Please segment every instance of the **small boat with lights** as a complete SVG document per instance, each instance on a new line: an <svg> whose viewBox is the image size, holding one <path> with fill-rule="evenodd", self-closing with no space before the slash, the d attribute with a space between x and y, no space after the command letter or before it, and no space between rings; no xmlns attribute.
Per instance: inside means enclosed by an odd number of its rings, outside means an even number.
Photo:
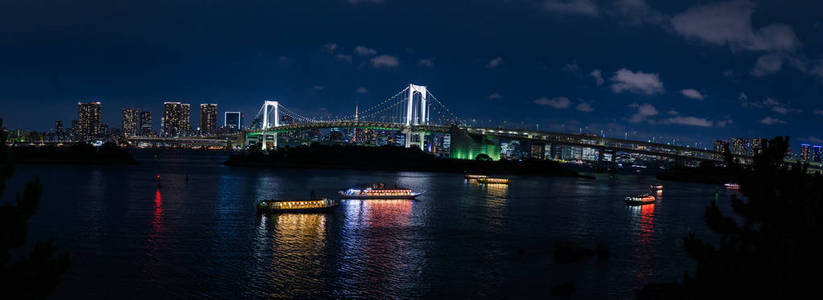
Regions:
<svg viewBox="0 0 823 300"><path fill-rule="evenodd" d="M628 205L632 206L650 204L654 203L657 200L655 196L651 194L640 194L636 195L632 195L628 196L623 201Z"/></svg>
<svg viewBox="0 0 823 300"><path fill-rule="evenodd" d="M339 206L339 201L334 199L320 198L322 199L302 200L263 200L258 203L257 208L259 212L322 212L327 211Z"/></svg>
<svg viewBox="0 0 823 300"><path fill-rule="evenodd" d="M478 178L477 181L478 183L487 184L509 184L509 179L507 178L500 178L488 177L484 177L482 178Z"/></svg>
<svg viewBox="0 0 823 300"><path fill-rule="evenodd" d="M345 199L413 199L422 194L414 192L411 189L399 187L388 187L384 184L373 184L369 185L365 185L349 188L345 190L340 190L338 193Z"/></svg>
<svg viewBox="0 0 823 300"><path fill-rule="evenodd" d="M663 190L663 186L659 184L654 184L650 186L650 190L653 191L661 191Z"/></svg>
<svg viewBox="0 0 823 300"><path fill-rule="evenodd" d="M725 183L724 186L727 189L731 189L735 190L740 189L740 188L739 184L733 183Z"/></svg>
<svg viewBox="0 0 823 300"><path fill-rule="evenodd" d="M468 174L466 174L464 179L475 180L482 178L486 178L488 176L484 175Z"/></svg>

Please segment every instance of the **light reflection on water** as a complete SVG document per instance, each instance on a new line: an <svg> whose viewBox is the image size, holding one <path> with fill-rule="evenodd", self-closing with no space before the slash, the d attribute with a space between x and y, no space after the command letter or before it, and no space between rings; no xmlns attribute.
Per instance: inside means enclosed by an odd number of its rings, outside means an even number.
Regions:
<svg viewBox="0 0 823 300"><path fill-rule="evenodd" d="M117 295L139 295L144 298L173 295L181 297L252 298L266 297L307 298L330 297L335 298L518 297L546 298L551 285L572 281L577 287L576 295L583 298L632 298L635 289L650 281L679 281L692 264L682 251L682 238L694 230L699 235L709 234L703 222L703 208L714 196L715 186L666 182L665 198L654 204L629 209L621 202L625 194L645 189L655 179L624 175L593 180L541 177L513 177L510 185L479 185L458 174L403 172L368 172L329 170L250 169L221 167L212 159L176 155L172 164L147 162L139 166L125 168L21 166L13 179L21 181L39 174L46 188L41 208L32 220L32 237L57 239L58 247L72 253L72 267L58 290L57 298L102 297ZM351 184L372 182L395 184L426 192L417 200L347 200L329 214L257 214L253 206L259 200L275 198L306 198L312 190L328 195ZM613 254L606 263L585 262L571 265L554 265L551 248L556 239L570 239L589 247L602 240ZM158 189L153 176L160 174L163 187ZM22 186L22 182L9 182L9 187Z"/></svg>

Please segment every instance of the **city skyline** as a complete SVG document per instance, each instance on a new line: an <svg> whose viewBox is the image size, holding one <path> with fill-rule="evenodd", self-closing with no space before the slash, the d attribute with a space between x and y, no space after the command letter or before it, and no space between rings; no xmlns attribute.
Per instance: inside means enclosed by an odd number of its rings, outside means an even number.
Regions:
<svg viewBox="0 0 823 300"><path fill-rule="evenodd" d="M357 105L373 105L392 95L397 87L411 82L428 86L461 116L489 123L561 132L593 132L618 137L627 132L636 138L678 137L685 143L701 142L707 148L715 138L792 136L793 148L802 143L819 144L823 138L818 125L823 119L823 109L817 99L823 89L820 60L823 44L813 38L822 31L811 9L800 9L773 1L715 1L698 4L663 4L640 1L561 1L481 3L471 6L449 3L432 3L415 8L427 13L428 22L390 18L383 13L410 9L398 1L336 1L324 9L309 12L309 3L288 3L273 7L261 2L231 6L234 12L250 15L247 19L218 22L207 16L226 7L187 4L165 9L144 28L136 29L103 16L126 9L128 20L152 13L142 7L118 7L96 2L94 11L80 8L49 22L38 22L38 33L14 31L31 19L39 20L38 11L20 8L3 20L9 37L0 41L7 64L0 100L7 109L23 113L3 116L8 127L49 131L57 119L69 124L76 102L102 101L102 122L117 127L121 108L135 107L162 117L162 102L215 103L223 111L238 111L250 116L264 99L276 99L303 113L318 115L347 113ZM203 25L200 29L170 27L174 15L184 12ZM728 31L714 33L703 30L706 19L727 25ZM110 29L111 35L91 30L83 23ZM28 118L44 105L54 108ZM49 28L61 29L60 36L49 35ZM63 37L76 35L77 47ZM443 32L438 25L453 24ZM159 116L152 126L162 127ZM348 24L345 28L331 26L338 23ZM61 10L58 4L45 10ZM191 33L178 39L179 32Z"/></svg>

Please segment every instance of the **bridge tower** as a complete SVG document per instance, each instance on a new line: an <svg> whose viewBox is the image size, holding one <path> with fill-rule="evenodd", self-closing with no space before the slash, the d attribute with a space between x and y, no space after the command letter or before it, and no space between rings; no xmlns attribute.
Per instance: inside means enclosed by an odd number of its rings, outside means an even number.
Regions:
<svg viewBox="0 0 823 300"><path fill-rule="evenodd" d="M267 150L267 138L266 129L279 127L279 101L270 101L268 100L264 102L263 110L262 139L262 150ZM275 131L273 134L273 148L276 149L277 147L277 134Z"/></svg>
<svg viewBox="0 0 823 300"><path fill-rule="evenodd" d="M407 126L405 142L405 147L407 148L411 147L411 136L415 133L411 132L411 125L428 125L429 118L427 110L427 88L424 86L409 84L408 91L405 126ZM414 113L414 97L415 93L420 94L420 105L416 115ZM424 144L425 132L418 133L420 141L420 146L421 150L424 150Z"/></svg>

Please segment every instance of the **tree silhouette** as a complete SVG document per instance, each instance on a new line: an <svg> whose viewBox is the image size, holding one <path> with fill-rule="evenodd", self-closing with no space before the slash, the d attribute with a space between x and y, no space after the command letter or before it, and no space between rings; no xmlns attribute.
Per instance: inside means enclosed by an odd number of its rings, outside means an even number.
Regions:
<svg viewBox="0 0 823 300"><path fill-rule="evenodd" d="M28 221L35 214L40 202L43 188L37 177L34 180L27 182L22 193L17 193L15 205L7 203L0 206L0 295L5 299L41 299L53 293L61 277L67 269L69 264L68 254L63 253L57 253L52 241L37 241L28 254L18 255L13 255L13 250L26 244L28 232ZM0 119L0 196L4 192L7 180L13 175L14 166L8 157L5 142L9 134L2 129L2 119Z"/></svg>
<svg viewBox="0 0 823 300"><path fill-rule="evenodd" d="M797 164L790 167L783 162L789 143L788 137L777 137L767 143L764 151L754 157L753 164L740 178L742 198L732 194L731 205L736 217L725 215L713 201L705 210L705 220L710 229L721 237L717 245L698 239L693 233L684 239L684 246L688 255L697 261L696 272L692 275L687 274L683 286L669 291L685 298L705 299L710 298L743 299L747 298L758 299L768 297L788 299L817 294L819 281L819 273L823 264L823 208L823 176L807 174L808 165Z"/></svg>

